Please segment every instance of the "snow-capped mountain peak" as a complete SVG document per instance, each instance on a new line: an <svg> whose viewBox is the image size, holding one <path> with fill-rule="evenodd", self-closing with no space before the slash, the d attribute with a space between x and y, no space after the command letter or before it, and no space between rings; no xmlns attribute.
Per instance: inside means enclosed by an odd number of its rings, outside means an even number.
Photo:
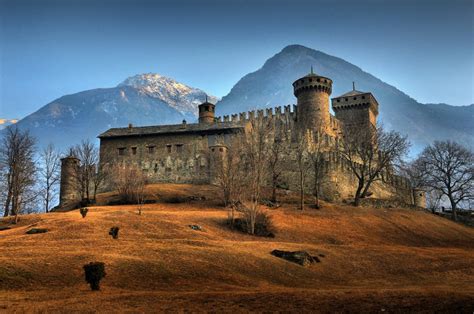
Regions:
<svg viewBox="0 0 474 314"><path fill-rule="evenodd" d="M199 89L191 87L164 76L154 73L148 73L144 74L139 74L128 78L117 86L131 86L151 97L157 98L163 101L183 114L191 114L195 116L197 115L197 106L205 100L206 94L205 92ZM208 94L208 99L214 103L219 100L215 97Z"/></svg>

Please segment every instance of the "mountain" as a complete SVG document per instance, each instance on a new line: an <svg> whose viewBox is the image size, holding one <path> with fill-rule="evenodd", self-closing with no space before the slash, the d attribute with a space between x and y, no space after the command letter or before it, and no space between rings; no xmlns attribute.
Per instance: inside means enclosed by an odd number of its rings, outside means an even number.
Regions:
<svg viewBox="0 0 474 314"><path fill-rule="evenodd" d="M333 80L333 90L332 97L338 96L352 89L352 82L355 81L357 90L372 92L379 102L379 119L386 128L396 130L403 134L407 134L414 145L414 152L418 151L427 144L436 139L454 139L473 149L474 145L474 105L466 106L451 106L444 104L421 104L398 89L384 82L354 65L342 59L299 45L290 45L274 56L266 61L260 69L243 77L222 100L217 103L217 114L220 115L296 103L291 84L297 79L309 73L310 67L314 67L316 73L329 77Z"/></svg>
<svg viewBox="0 0 474 314"><path fill-rule="evenodd" d="M29 129L33 136L37 137L40 147L51 142L61 149L65 149L70 145L78 143L84 139L94 140L97 135L113 127L126 127L130 122L134 125L149 125L181 123L184 118L191 123L197 119L197 105L205 100L206 95L204 91L188 86L157 74L142 74L127 78L124 82L113 88L102 88L89 90L61 97L46 105L18 122L18 127ZM218 100L213 96L208 96L212 102Z"/></svg>
<svg viewBox="0 0 474 314"><path fill-rule="evenodd" d="M154 98L160 99L183 114L184 115L196 116L198 105L202 103L206 96L206 95L202 90L190 87L176 81L170 78L162 76L158 74L150 73L146 74L140 74L126 79L123 83L119 84L119 87L124 86L132 86L147 95ZM209 101L215 103L218 99L213 96L209 96Z"/></svg>

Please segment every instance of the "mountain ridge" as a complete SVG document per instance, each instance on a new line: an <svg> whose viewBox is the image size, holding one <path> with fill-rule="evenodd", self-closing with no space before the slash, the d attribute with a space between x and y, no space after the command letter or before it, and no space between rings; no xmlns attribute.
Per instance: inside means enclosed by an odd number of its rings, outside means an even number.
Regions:
<svg viewBox="0 0 474 314"><path fill-rule="evenodd" d="M231 91L216 104L217 111L220 115L265 108L295 103L296 99L293 95L292 84L295 80L309 73L309 69L313 66L316 73L329 77L333 80L333 92L331 97L337 97L352 89L352 81L356 82L356 89L373 93L380 105L379 121L389 129L395 130L408 135L414 145L414 150L418 151L424 146L436 139L456 139L470 148L474 148L474 129L472 125L473 115L470 111L473 107L439 106L419 103L404 92L345 60L301 45L291 45L284 48L265 62L261 68L244 76L232 87ZM449 117L461 117L460 122ZM467 111L464 115L458 112Z"/></svg>

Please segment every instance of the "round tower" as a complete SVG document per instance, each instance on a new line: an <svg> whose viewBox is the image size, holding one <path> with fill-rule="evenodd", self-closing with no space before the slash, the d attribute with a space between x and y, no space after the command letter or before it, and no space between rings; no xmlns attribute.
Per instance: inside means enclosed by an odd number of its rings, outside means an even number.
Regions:
<svg viewBox="0 0 474 314"><path fill-rule="evenodd" d="M215 114L215 105L209 102L208 103L207 95L206 98L205 102L201 104L198 106L199 110L199 123L212 123L214 122Z"/></svg>
<svg viewBox="0 0 474 314"><path fill-rule="evenodd" d="M418 207L426 208L426 193L423 189L417 188L413 188L413 204Z"/></svg>
<svg viewBox="0 0 474 314"><path fill-rule="evenodd" d="M77 169L79 166L80 161L77 157L69 156L61 159L61 167L60 190L60 202L59 206L63 208L70 205L73 205L81 200L79 195L77 191L76 177Z"/></svg>
<svg viewBox="0 0 474 314"><path fill-rule="evenodd" d="M309 129L313 129L321 127L324 130L330 130L329 97L332 91L332 79L315 74L311 67L311 73L293 82L294 94L297 99L297 123L300 128L304 130Z"/></svg>
<svg viewBox="0 0 474 314"><path fill-rule="evenodd" d="M217 179L224 168L227 167L227 153L228 147L222 144L216 144L209 147L209 163L210 183L212 184L216 183Z"/></svg>

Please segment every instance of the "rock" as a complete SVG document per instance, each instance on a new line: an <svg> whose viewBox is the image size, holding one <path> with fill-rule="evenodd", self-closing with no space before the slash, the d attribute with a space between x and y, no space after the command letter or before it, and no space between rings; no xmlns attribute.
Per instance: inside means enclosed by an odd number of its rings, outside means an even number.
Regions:
<svg viewBox="0 0 474 314"><path fill-rule="evenodd" d="M304 251L288 251L278 250L274 250L270 253L275 256L300 265L305 266L311 265L311 264L320 262L320 259L316 256L311 256L308 252Z"/></svg>
<svg viewBox="0 0 474 314"><path fill-rule="evenodd" d="M196 231L202 231L202 230L201 226L197 225L188 225L190 228Z"/></svg>
<svg viewBox="0 0 474 314"><path fill-rule="evenodd" d="M0 226L0 231L9 230L12 228L8 226Z"/></svg>
<svg viewBox="0 0 474 314"><path fill-rule="evenodd" d="M42 228L33 228L29 230L25 233L28 234L37 234L44 233L48 232L48 229Z"/></svg>

